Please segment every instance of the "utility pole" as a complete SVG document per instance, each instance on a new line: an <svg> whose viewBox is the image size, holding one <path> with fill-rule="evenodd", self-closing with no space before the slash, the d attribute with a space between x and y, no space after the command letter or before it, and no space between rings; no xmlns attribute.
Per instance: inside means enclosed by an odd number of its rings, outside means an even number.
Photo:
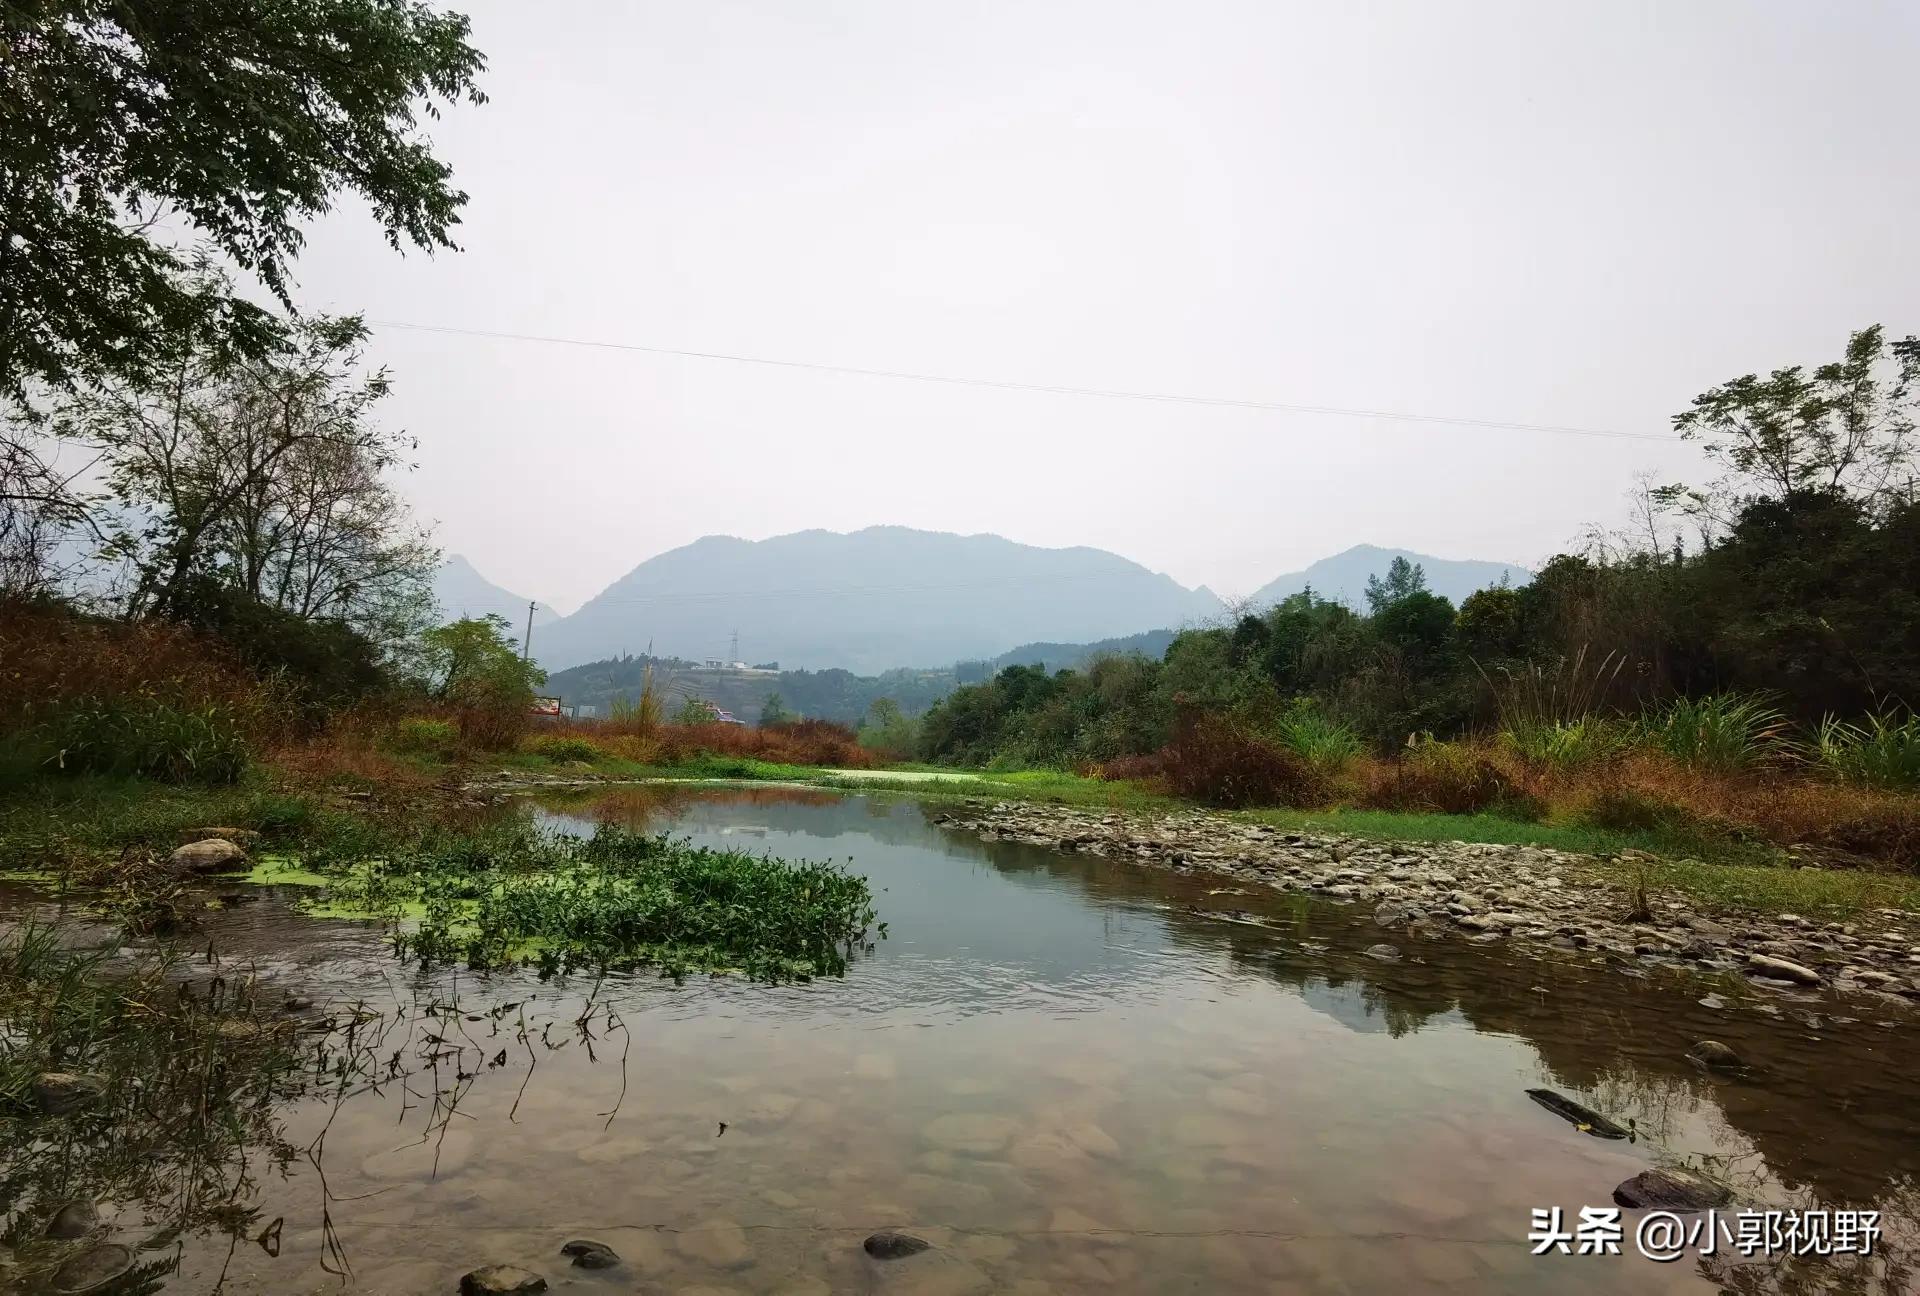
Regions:
<svg viewBox="0 0 1920 1296"><path fill-rule="evenodd" d="M530 600L528 610L526 632L523 641L523 662L530 659L530 649L531 633L536 602Z"/></svg>

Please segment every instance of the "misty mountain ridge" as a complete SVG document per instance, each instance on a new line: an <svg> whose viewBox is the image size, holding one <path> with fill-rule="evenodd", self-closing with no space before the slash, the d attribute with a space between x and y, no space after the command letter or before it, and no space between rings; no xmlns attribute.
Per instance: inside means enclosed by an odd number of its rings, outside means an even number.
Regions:
<svg viewBox="0 0 1920 1296"><path fill-rule="evenodd" d="M529 599L506 590L488 580L461 554L449 554L432 578L431 588L441 622L497 615L504 617L512 628L516 640L525 633ZM533 614L533 625L537 629L558 619L559 613L540 603Z"/></svg>
<svg viewBox="0 0 1920 1296"><path fill-rule="evenodd" d="M552 671L646 651L695 660L777 663L785 669L843 669L868 676L899 667L945 667L960 662L1005 664L1015 657L1064 665L1084 660L1090 645L1128 640L1156 657L1177 628L1218 622L1227 608L1206 586L1193 589L1118 555L1091 547L1042 548L987 534L965 535L877 525L847 534L814 529L757 541L710 535L645 560L566 618L542 606L535 616L534 655ZM1401 549L1359 545L1268 583L1248 602L1260 609L1310 586L1321 596L1363 606L1367 578L1383 574L1397 556L1421 565L1431 589L1458 602L1471 592L1503 580L1523 585L1531 574L1514 564L1442 558ZM518 632L525 622L526 599L489 582L456 554L435 579L435 595L446 615L505 615Z"/></svg>
<svg viewBox="0 0 1920 1296"><path fill-rule="evenodd" d="M713 535L650 558L534 638L535 657L553 669L646 649L696 659L730 660L734 654L751 663L776 662L787 669L840 667L861 673L995 657L1017 643L1082 642L1132 634L1147 626L1185 625L1218 617L1224 605L1209 589L1191 589L1118 555L1088 547L1045 549L986 534L968 536L878 525L849 533L811 530L755 541Z"/></svg>

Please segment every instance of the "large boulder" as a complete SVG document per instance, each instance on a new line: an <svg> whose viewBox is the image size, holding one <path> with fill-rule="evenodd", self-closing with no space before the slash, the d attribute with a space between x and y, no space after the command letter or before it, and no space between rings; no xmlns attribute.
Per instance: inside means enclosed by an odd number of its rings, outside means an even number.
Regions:
<svg viewBox="0 0 1920 1296"><path fill-rule="evenodd" d="M201 874L234 871L247 867L247 855L241 847L223 838L207 838L180 846L172 852L169 858L169 867L177 874Z"/></svg>

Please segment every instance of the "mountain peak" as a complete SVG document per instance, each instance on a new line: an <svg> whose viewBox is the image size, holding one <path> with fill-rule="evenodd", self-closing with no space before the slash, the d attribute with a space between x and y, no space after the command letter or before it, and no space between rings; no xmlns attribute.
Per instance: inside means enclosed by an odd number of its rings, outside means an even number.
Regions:
<svg viewBox="0 0 1920 1296"><path fill-rule="evenodd" d="M1178 626L1219 615L1220 601L1113 553L1091 548L1042 548L989 534L967 535L878 524L845 533L816 528L754 541L708 536L642 562L535 641L536 653L550 668L562 668L652 641L658 653L696 659L777 661L787 668L840 668L871 673L899 666L938 666L996 655L1021 642L1082 642L1135 633L1144 625Z"/></svg>

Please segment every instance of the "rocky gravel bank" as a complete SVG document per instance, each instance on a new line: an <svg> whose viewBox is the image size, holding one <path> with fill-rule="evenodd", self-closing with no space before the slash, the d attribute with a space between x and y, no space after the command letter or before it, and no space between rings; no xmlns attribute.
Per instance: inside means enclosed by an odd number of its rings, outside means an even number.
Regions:
<svg viewBox="0 0 1920 1296"><path fill-rule="evenodd" d="M931 817L949 827L978 833L983 839L1018 842L1177 870L1217 874L1248 884L1366 907L1381 930L1415 938L1454 935L1477 943L1532 942L1630 969L1654 964L1741 975L1757 987L1785 991L1835 991L1892 1004L1920 1000L1920 915L1897 909L1874 910L1849 923L1821 923L1794 914L1710 913L1673 895L1652 894L1642 920L1629 918L1634 901L1614 864L1611 878L1596 859L1538 847L1456 842L1418 843L1292 832L1199 811L1143 819L1055 805L971 801Z"/></svg>

